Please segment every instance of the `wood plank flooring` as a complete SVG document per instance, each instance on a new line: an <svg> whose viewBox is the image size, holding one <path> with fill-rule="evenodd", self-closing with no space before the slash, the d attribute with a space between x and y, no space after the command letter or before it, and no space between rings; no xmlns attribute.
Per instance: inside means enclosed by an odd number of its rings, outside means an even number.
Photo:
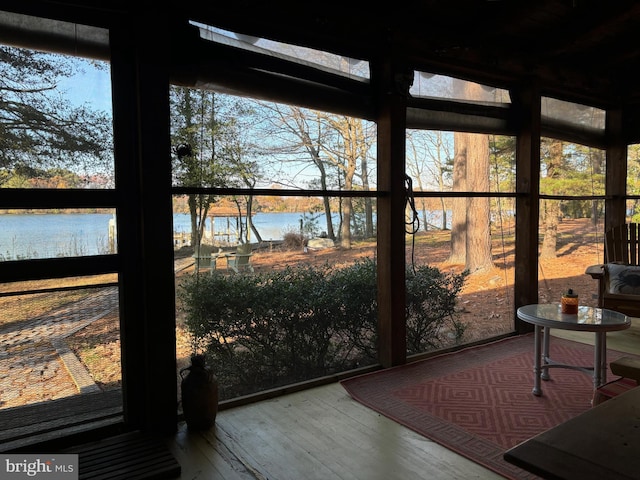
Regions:
<svg viewBox="0 0 640 480"><path fill-rule="evenodd" d="M221 479L226 480L268 479L273 480L361 480L473 480L503 479L503 477L421 436L354 401L338 383L334 383L291 394L274 399L218 412L215 428L205 433L189 433L184 424L180 425L178 433L168 440L168 447L182 466L181 480ZM628 331L608 334L608 348L630 353L640 353L640 318ZM593 344L593 334L552 330L553 335Z"/></svg>
<svg viewBox="0 0 640 480"><path fill-rule="evenodd" d="M182 467L181 479L223 479L318 480L338 479L389 480L428 479L433 480L502 479L503 477L468 460L354 401L337 382L266 401L218 412L215 428L205 433L190 433L183 424L178 433L169 443L170 449Z"/></svg>
<svg viewBox="0 0 640 480"><path fill-rule="evenodd" d="M640 318L631 317L631 326L628 330L610 332L606 334L607 348L609 349L627 353L640 354ZM590 332L579 332L566 330L552 329L550 335L588 344L593 344L595 339L595 334Z"/></svg>

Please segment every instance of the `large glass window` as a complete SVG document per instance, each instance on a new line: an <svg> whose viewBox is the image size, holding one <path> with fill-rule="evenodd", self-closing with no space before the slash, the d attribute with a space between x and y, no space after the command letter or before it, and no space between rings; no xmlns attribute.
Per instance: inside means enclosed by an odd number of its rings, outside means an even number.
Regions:
<svg viewBox="0 0 640 480"><path fill-rule="evenodd" d="M407 258L413 268L429 266L454 277L442 279L436 271L432 272L434 292L439 292L440 301L428 309L433 317L431 321L432 339L421 343L411 340L411 325L418 321L409 319L408 342L409 353L415 353L488 338L513 331L513 302L515 219L515 139L511 137L472 133L417 130L408 130L407 135L407 149L406 170L412 186L411 219L407 233ZM447 311L445 286L456 291L455 301ZM441 196L445 193L460 192L458 196ZM462 283L457 287L455 274Z"/></svg>
<svg viewBox="0 0 640 480"><path fill-rule="evenodd" d="M603 257L604 219L604 201L593 197L603 196L605 191L604 181L605 161L604 151L551 138L543 138L541 144L540 212L539 231L540 240L539 255L540 302L556 302L570 288L580 295L582 304L597 306L597 283L584 273L587 267L601 262Z"/></svg>
<svg viewBox="0 0 640 480"><path fill-rule="evenodd" d="M484 102L500 104L506 104L510 103L509 91L488 85L467 81L444 75L440 75L427 72L415 71L413 82L410 91L411 96L430 98L449 99L467 102Z"/></svg>
<svg viewBox="0 0 640 480"><path fill-rule="evenodd" d="M220 44L242 49L250 52L272 56L276 56L279 58L324 69L328 72L363 80L368 79L370 75L369 68L369 62L364 60L346 57L319 50L257 37L237 33L206 25L193 23L199 27L201 38Z"/></svg>
<svg viewBox="0 0 640 480"><path fill-rule="evenodd" d="M109 65L105 62L0 45L3 57L0 90L3 96L1 126L4 130L0 146L0 188L101 189L114 187L113 137L111 111L111 95Z"/></svg>
<svg viewBox="0 0 640 480"><path fill-rule="evenodd" d="M627 195L631 195L636 196L640 195L640 145L636 144L631 144L627 150L627 176L626 187ZM634 220L633 221L638 222L640 219L640 209L635 208L635 205L629 213Z"/></svg>
<svg viewBox="0 0 640 480"><path fill-rule="evenodd" d="M1 408L11 408L89 393L96 394L121 388L120 349L117 279L116 275L92 276L14 283L0 285L0 336L4 353L0 359L3 371ZM121 401L116 401L111 407L121 405Z"/></svg>
<svg viewBox="0 0 640 480"><path fill-rule="evenodd" d="M72 257L109 254L117 252L117 235L115 210L106 208L97 210L93 209L33 209L25 210L11 209L0 213L0 261L46 258Z"/></svg>
<svg viewBox="0 0 640 480"><path fill-rule="evenodd" d="M114 423L122 419L120 328L118 274L98 258L117 254L117 209L113 192L115 188L110 68L107 62L63 54L0 45L0 167L0 266L7 281L0 286L0 367L2 371L0 407L0 440L9 442L35 432L69 428L79 431L93 420L103 417ZM47 29L48 21L23 17L24 24ZM82 27L58 23L57 35L66 35L65 25L77 33ZM108 37L107 31L95 29L98 38Z"/></svg>
<svg viewBox="0 0 640 480"><path fill-rule="evenodd" d="M178 365L184 365L191 353L205 353L217 368L223 398L229 398L376 363L376 272L375 127L370 122L347 116L201 90L174 88L172 92L172 133L174 168L174 240L177 261L182 265L178 278Z"/></svg>
<svg viewBox="0 0 640 480"><path fill-rule="evenodd" d="M571 102L556 99L548 97L543 97L541 104L541 113L543 120L546 124L561 123L573 125L574 128L580 128L604 131L605 125L605 111L597 108Z"/></svg>

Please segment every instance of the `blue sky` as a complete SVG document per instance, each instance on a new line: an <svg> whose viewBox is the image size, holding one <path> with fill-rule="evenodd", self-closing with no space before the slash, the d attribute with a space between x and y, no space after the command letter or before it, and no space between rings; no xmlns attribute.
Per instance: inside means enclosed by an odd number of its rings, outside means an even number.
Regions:
<svg viewBox="0 0 640 480"><path fill-rule="evenodd" d="M93 62L81 60L83 72L73 76L62 80L59 85L59 90L76 105L87 104L91 105L92 109L105 111L111 114L112 107L111 100L111 89L109 63L101 62L104 68L96 68Z"/></svg>

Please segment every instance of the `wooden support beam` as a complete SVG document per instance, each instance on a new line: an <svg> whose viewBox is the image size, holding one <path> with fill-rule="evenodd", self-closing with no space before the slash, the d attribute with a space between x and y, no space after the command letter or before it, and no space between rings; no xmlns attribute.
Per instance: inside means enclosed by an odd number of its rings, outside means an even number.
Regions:
<svg viewBox="0 0 640 480"><path fill-rule="evenodd" d="M380 195L378 199L378 248L377 252L378 284L378 310L379 358L383 368L406 363L405 272L405 166L406 94L402 81L398 82L403 74L402 67L386 58L374 65L373 75L375 76L376 96L379 102L377 115L378 137L377 147L378 157L378 187Z"/></svg>
<svg viewBox="0 0 640 480"><path fill-rule="evenodd" d="M538 228L539 220L540 146L540 93L536 85L528 85L512 92L515 114L519 124L516 151L516 242L514 295L516 309L521 306L537 302L538 282ZM516 330L521 334L532 330L532 326L516 319Z"/></svg>
<svg viewBox="0 0 640 480"><path fill-rule="evenodd" d="M627 145L624 139L623 130L623 113L621 109L607 110L605 127L607 140L606 157L605 193L607 197L605 201L605 232L613 227L626 223L626 201L624 197L626 193L627 171Z"/></svg>

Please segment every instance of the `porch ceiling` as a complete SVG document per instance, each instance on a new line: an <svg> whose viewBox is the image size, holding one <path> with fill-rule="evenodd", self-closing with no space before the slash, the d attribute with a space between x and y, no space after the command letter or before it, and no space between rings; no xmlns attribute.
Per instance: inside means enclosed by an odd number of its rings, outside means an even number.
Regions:
<svg viewBox="0 0 640 480"><path fill-rule="evenodd" d="M398 62L406 61L414 68L481 80L499 86L536 78L543 93L567 99L583 100L602 107L628 105L640 102L640 82L636 82L636 72L640 71L640 41L637 33L640 26L640 3L632 0L547 0L525 1L503 0L427 0L389 4L358 1L348 2L300 2L236 0L232 2L185 0L145 10L127 0L97 0L90 5L80 0L42 0L38 1L4 0L2 9L38 14L98 26L132 17L142 28L166 28L169 35L176 30L171 22L194 20L251 36L268 38L332 52L352 58L372 60L389 50Z"/></svg>
<svg viewBox="0 0 640 480"><path fill-rule="evenodd" d="M589 98L610 105L640 100L640 85L635 80L635 72L640 71L640 50L637 32L640 25L640 3L628 0L609 2L590 0L538 0L534 2L521 2L504 0L430 0L402 4L402 9L369 2L348 2L333 8L328 4L301 2L294 8L279 2L256 2L239 0L234 2L187 2L185 8L191 18L244 34L301 44L355 58L372 59L392 45L393 53L428 71L457 73L462 76L479 74L494 82L518 80L535 76L540 80L542 89L559 95Z"/></svg>

